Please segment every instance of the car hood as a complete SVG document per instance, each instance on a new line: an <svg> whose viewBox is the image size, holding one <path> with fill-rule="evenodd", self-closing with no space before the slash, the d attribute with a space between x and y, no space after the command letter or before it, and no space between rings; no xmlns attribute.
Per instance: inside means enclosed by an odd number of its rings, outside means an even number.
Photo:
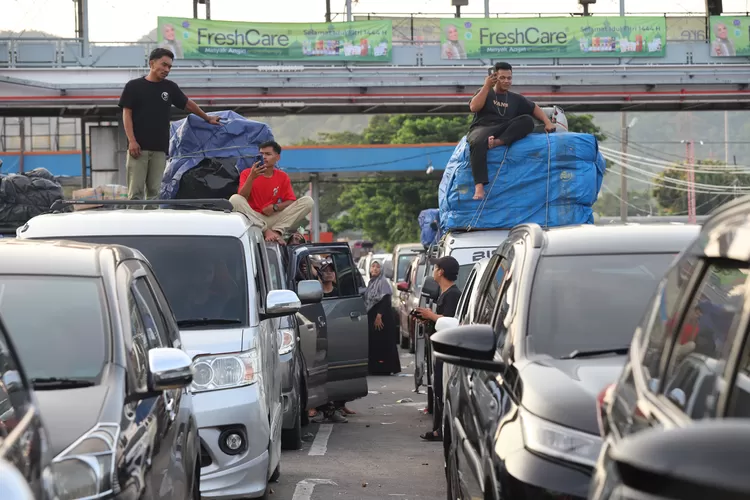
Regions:
<svg viewBox="0 0 750 500"><path fill-rule="evenodd" d="M98 385L90 387L58 390L37 390L35 394L40 410L42 420L47 431L52 456L56 456L98 423L101 411L109 389L108 385Z"/></svg>
<svg viewBox="0 0 750 500"><path fill-rule="evenodd" d="M539 417L561 425L594 434L599 434L596 410L596 398L607 385L615 382L619 376L626 361L627 356L608 356L595 358L566 360L558 359L549 359L537 360L524 367L520 374L521 382L521 404L525 409Z"/></svg>
<svg viewBox="0 0 750 500"><path fill-rule="evenodd" d="M198 355L210 354L214 354L243 351L254 347L254 336L249 334L253 329L233 328L221 328L217 329L180 329L180 336L183 344L183 348L188 354L192 358Z"/></svg>

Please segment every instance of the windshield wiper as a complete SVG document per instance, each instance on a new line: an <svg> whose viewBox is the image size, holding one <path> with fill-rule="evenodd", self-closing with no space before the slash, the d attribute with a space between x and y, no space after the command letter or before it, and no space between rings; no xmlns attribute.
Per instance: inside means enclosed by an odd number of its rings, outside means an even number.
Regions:
<svg viewBox="0 0 750 500"><path fill-rule="evenodd" d="M216 318L196 318L192 319L186 319L177 321L177 325L180 327L206 326L215 325L231 325L242 324L242 321L238 319Z"/></svg>
<svg viewBox="0 0 750 500"><path fill-rule="evenodd" d="M60 377L62 378L54 377L41 377L39 378L32 378L31 381L34 389L57 389L76 388L89 387L95 385L93 381L82 379Z"/></svg>
<svg viewBox="0 0 750 500"><path fill-rule="evenodd" d="M592 350L575 350L567 355L561 357L560 359L572 359L588 357L592 357L602 355L611 354L626 355L629 351L629 347L622 347L620 348L615 348Z"/></svg>

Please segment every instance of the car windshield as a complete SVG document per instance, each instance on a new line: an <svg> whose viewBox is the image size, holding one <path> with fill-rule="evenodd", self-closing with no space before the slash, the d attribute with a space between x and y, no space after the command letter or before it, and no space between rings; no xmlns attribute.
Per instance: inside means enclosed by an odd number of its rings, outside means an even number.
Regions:
<svg viewBox="0 0 750 500"><path fill-rule="evenodd" d="M418 266L416 273L416 284L417 290L421 289L421 287L424 281L425 277L425 270L426 264L421 262Z"/></svg>
<svg viewBox="0 0 750 500"><path fill-rule="evenodd" d="M240 240L233 237L209 236L175 236L139 235L135 236L102 236L70 237L78 241L97 243L120 244L139 250L149 261L166 295L178 322L196 321L190 328L204 328L208 324L212 328L235 327L247 324L249 304L247 297L247 276L244 251ZM225 321L223 325L215 320Z"/></svg>
<svg viewBox="0 0 750 500"><path fill-rule="evenodd" d="M609 255L548 256L541 259L533 284L528 321L528 345L531 352L545 354L558 358L569 355L575 351L587 351L626 348L630 345L633 335L660 280L677 254L623 254Z"/></svg>
<svg viewBox="0 0 750 500"><path fill-rule="evenodd" d="M101 279L92 277L0 275L0 312L29 379L69 378L98 383L104 365L108 358L110 339L109 318Z"/></svg>

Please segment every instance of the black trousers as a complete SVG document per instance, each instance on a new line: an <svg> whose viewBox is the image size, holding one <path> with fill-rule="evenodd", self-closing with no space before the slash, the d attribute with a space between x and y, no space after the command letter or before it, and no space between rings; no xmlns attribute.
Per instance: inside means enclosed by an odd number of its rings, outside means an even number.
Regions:
<svg viewBox="0 0 750 500"><path fill-rule="evenodd" d="M505 123L492 126L477 127L469 131L467 138L470 148L470 159L473 177L476 184L489 184L488 176L487 155L489 148L488 141L489 137L494 136L496 140L502 140L504 145L508 146L530 134L534 130L535 124L531 115L523 115L512 119Z"/></svg>
<svg viewBox="0 0 750 500"><path fill-rule="evenodd" d="M433 378L433 393L434 397L433 416L433 430L442 433L442 422L444 402L443 387L443 368L444 362L440 360L435 360Z"/></svg>

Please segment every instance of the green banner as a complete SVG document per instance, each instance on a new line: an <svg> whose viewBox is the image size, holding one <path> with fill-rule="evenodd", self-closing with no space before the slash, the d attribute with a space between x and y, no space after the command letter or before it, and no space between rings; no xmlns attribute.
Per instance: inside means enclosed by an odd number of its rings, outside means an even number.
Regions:
<svg viewBox="0 0 750 500"><path fill-rule="evenodd" d="M173 50L177 59L231 59L284 61L289 60L354 61L390 61L392 54L392 22L388 20L364 21L343 23L252 23L166 17L158 17L158 46Z"/></svg>
<svg viewBox="0 0 750 500"><path fill-rule="evenodd" d="M571 18L507 18L441 19L441 58L446 59L480 59L541 58L636 57L664 57L666 41L666 21L664 17L603 17L588 16Z"/></svg>
<svg viewBox="0 0 750 500"><path fill-rule="evenodd" d="M750 17L742 16L710 16L710 30L709 39L711 43L710 53L714 57L734 57L738 56L745 57L750 56Z"/></svg>

